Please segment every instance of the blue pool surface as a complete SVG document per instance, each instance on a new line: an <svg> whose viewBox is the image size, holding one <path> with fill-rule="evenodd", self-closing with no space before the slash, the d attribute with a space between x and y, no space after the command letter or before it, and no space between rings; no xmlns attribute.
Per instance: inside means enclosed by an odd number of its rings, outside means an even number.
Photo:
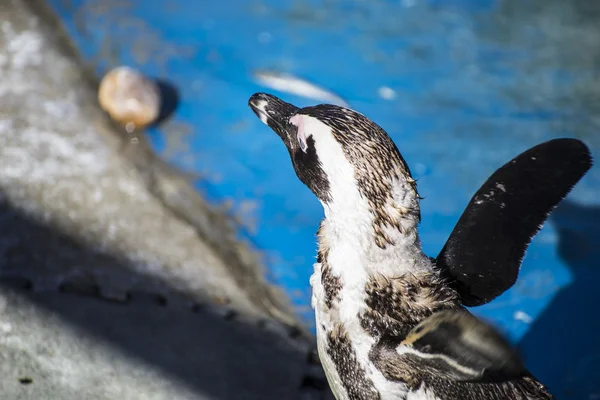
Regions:
<svg viewBox="0 0 600 400"><path fill-rule="evenodd" d="M586 141L595 156L600 156L600 8L594 1L528 0L387 0L360 1L334 0L310 1L48 0L86 64L99 76L114 66L126 64L175 84L181 100L172 120L147 132L154 149L173 165L200 175L196 185L213 204L233 203L233 211L246 221L237 234L261 253L270 281L284 289L299 316L309 327L313 324L308 281L315 255L315 232L322 215L321 205L296 178L286 151L279 139L254 116L246 104L251 93L269 91L301 107L320 101L270 89L257 78L260 73L293 75L326 89L381 125L393 138L411 168L423 197L421 235L428 255L436 256L473 193L494 170L525 149L555 137L576 137ZM530 246L517 285L490 304L472 310L499 325L520 348L529 368L562 398L585 399L600 398L600 314L596 305L600 271L600 168L595 166L554 214Z"/></svg>

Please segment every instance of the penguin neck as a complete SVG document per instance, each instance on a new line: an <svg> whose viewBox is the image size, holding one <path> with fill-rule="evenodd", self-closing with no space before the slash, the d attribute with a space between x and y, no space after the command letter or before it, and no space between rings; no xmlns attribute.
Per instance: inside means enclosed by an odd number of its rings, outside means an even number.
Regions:
<svg viewBox="0 0 600 400"><path fill-rule="evenodd" d="M328 254L328 263L334 273L346 280L351 280L352 276L370 277L376 274L391 277L408 273L431 272L432 265L428 257L422 252L418 229L420 210L417 192L412 184L404 179L393 182L387 199L378 202L368 198L359 191L338 196L333 196L330 202L324 204L325 217L319 233L320 241L320 251Z"/></svg>

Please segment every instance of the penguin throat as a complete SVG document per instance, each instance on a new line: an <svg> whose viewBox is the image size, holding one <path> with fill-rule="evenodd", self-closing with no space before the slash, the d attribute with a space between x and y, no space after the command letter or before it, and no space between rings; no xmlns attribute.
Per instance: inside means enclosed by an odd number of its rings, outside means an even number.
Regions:
<svg viewBox="0 0 600 400"><path fill-rule="evenodd" d="M391 181L386 192L374 195L359 188L332 196L331 201L322 203L328 224L333 227L332 233L338 237L353 242L360 243L362 247L374 245L383 250L405 245L409 242L417 242L419 248L417 227L420 220L420 213L419 198L413 185L407 181L397 179Z"/></svg>
<svg viewBox="0 0 600 400"><path fill-rule="evenodd" d="M368 272L379 273L390 276L410 272L428 271L431 267L426 256L422 252L417 226L419 222L419 209L418 198L415 191L400 182L394 182L395 186L384 201L378 203L363 196L348 196L344 198L334 197L331 202L323 203L325 215L320 235L335 254L335 268L340 273L344 270L359 268Z"/></svg>

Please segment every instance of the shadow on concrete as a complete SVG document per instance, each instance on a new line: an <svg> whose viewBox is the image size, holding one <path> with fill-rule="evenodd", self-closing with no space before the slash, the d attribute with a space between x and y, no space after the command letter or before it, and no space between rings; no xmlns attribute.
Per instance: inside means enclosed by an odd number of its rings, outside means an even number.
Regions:
<svg viewBox="0 0 600 400"><path fill-rule="evenodd" d="M197 391L199 398L226 399L295 399L305 395L306 391L320 385L305 376L308 365L308 346L294 344L290 338L265 328L264 324L245 322L232 311L220 313L210 309L211 305L193 304L186 299L195 297L173 292L168 283L140 273L125 261L103 254L82 244L76 239L23 215L3 203L0 207L0 249L0 291L16 291L37 307L60 316L62 320L117 349L124 354L156 367L163 372ZM94 268L103 265L126 269L134 281L148 281L161 295L130 292L121 301L110 301L101 295L101 289L85 276L86 267ZM34 280L16 276L20 265L35 265L44 276L53 263L64 263L60 267L78 267L82 272L76 281L66 280L56 285L59 289L37 288Z"/></svg>
<svg viewBox="0 0 600 400"><path fill-rule="evenodd" d="M600 318L598 294L600 290L600 206L589 207L566 201L550 216L550 221L555 227L559 236L558 249L559 255L568 266L572 276L572 283L558 292L554 299L532 325L519 346L530 370L543 382L548 385L557 398L574 399L600 398Z"/></svg>

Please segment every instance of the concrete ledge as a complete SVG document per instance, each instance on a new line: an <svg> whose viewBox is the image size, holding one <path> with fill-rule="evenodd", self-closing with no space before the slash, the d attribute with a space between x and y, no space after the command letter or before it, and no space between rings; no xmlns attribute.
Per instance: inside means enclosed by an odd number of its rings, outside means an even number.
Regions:
<svg viewBox="0 0 600 400"><path fill-rule="evenodd" d="M311 340L288 325L296 323L287 310L285 298L266 283L255 257L231 236L230 222L222 213L207 206L182 175L164 166L143 144L115 130L98 108L93 87L52 26L48 25L33 1L9 0L0 5L0 251L0 399L241 399L320 398L326 393L318 365L310 365Z"/></svg>

